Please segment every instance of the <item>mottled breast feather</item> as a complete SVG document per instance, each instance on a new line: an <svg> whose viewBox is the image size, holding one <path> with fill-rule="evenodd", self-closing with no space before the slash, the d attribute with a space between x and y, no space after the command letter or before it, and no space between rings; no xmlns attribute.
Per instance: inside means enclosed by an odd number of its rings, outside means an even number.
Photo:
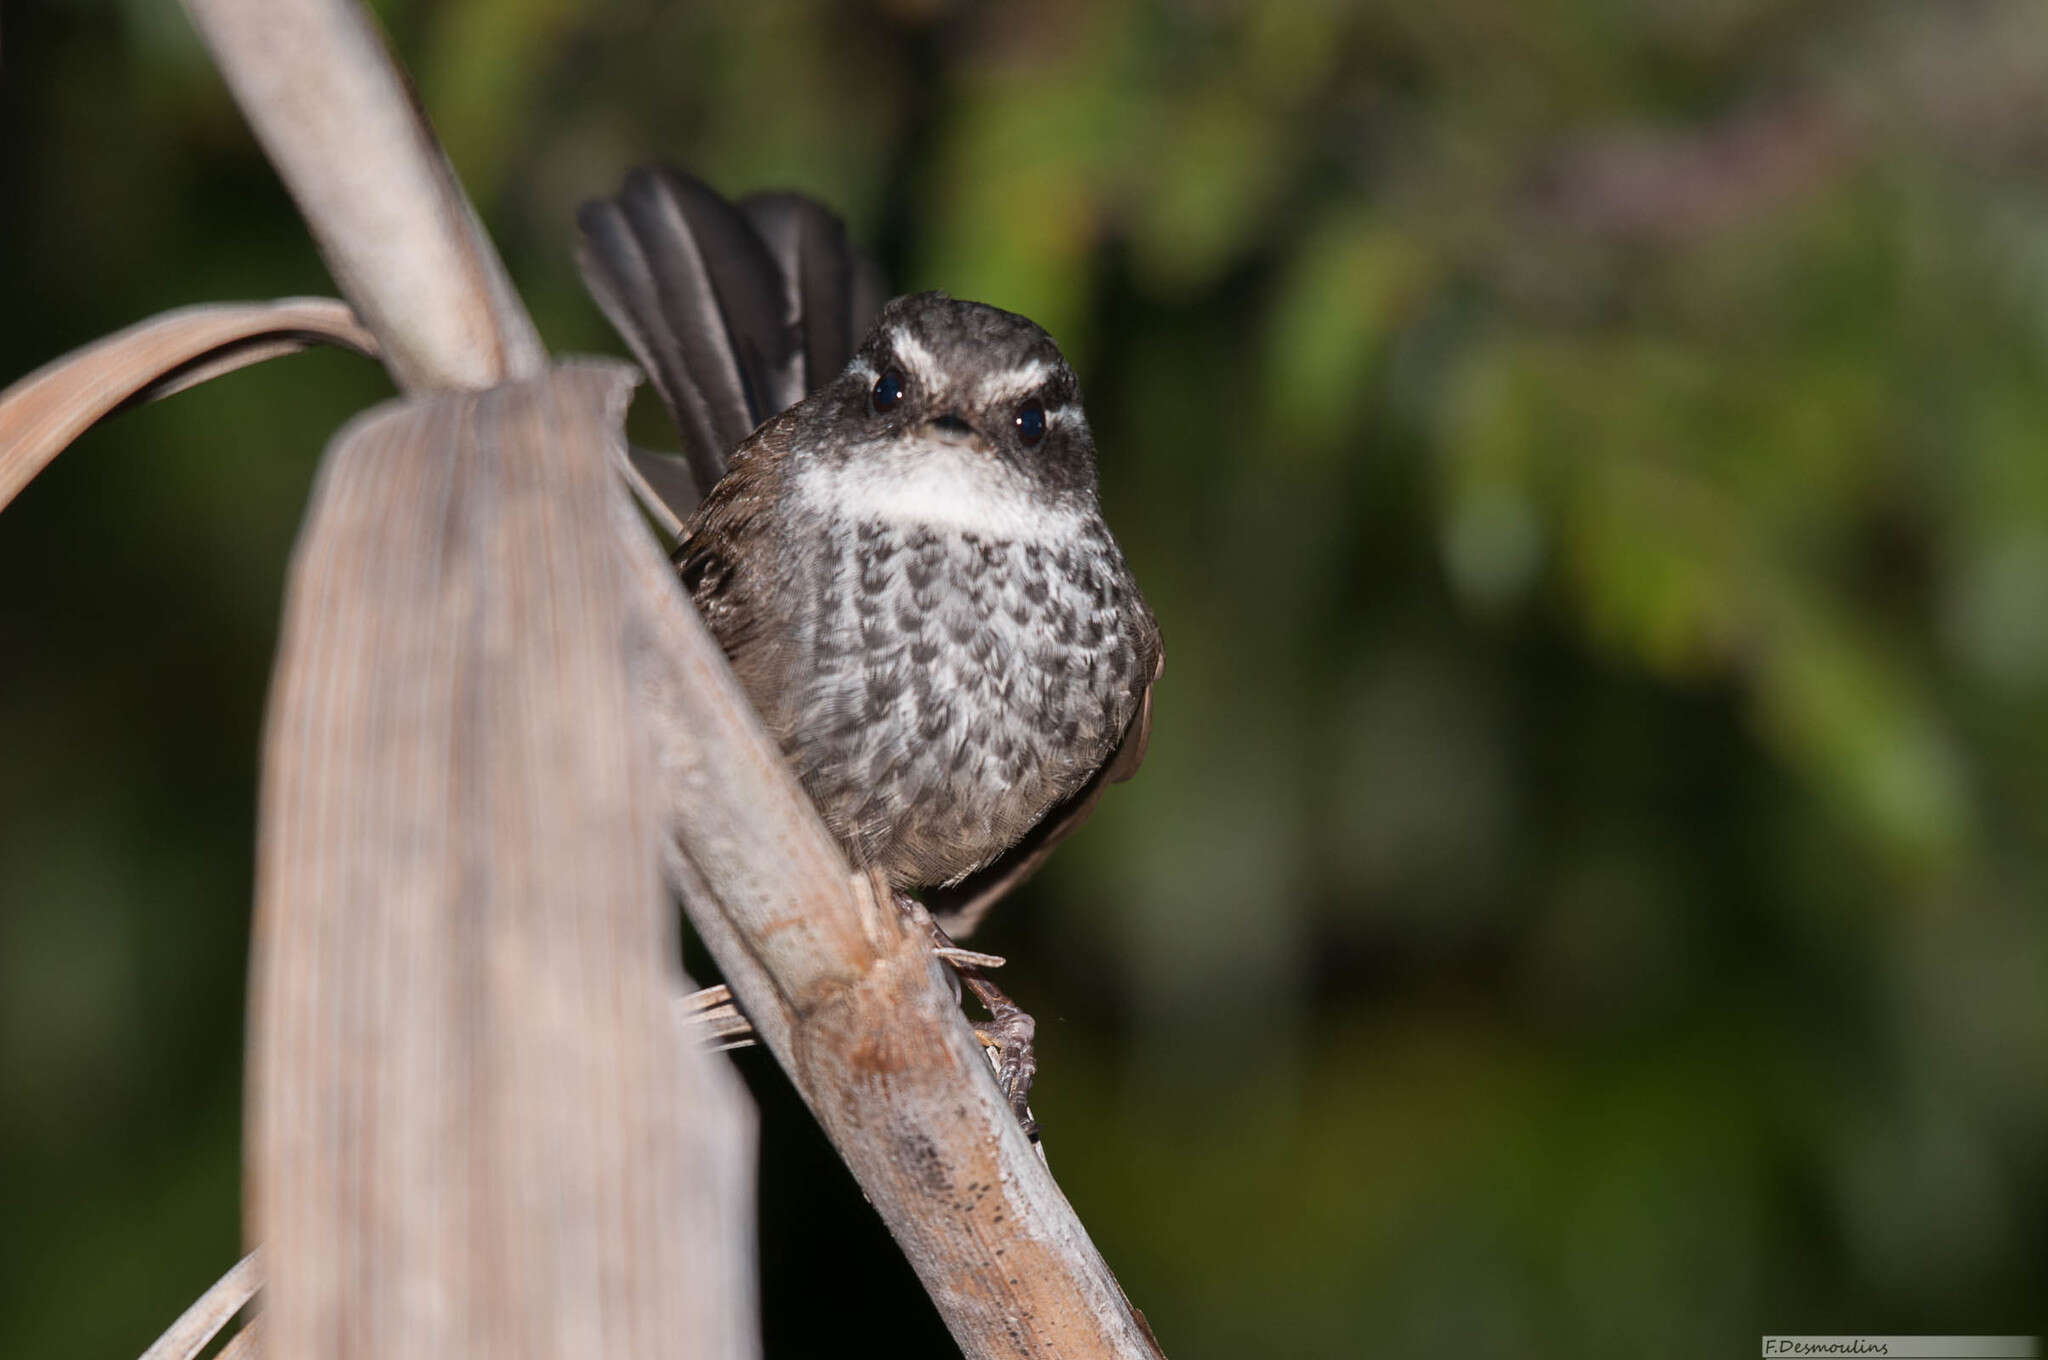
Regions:
<svg viewBox="0 0 2048 1360"><path fill-rule="evenodd" d="M701 511L676 560L698 607L831 830L858 864L875 867L901 887L956 883L1020 841L1047 813L1079 792L1115 753L1157 668L1158 632L1119 551L1094 507L968 528L957 515L924 523L849 495L847 505L766 481L780 461L765 447L783 434L772 421L740 455ZM771 497L781 497L773 534L758 521Z"/></svg>
<svg viewBox="0 0 2048 1360"><path fill-rule="evenodd" d="M930 885L957 881L1017 842L1050 809L1083 786L1115 749L1150 675L1155 644L1128 570L1099 520L1058 544L866 519L825 524L807 577L814 596L798 730L786 746L828 823L859 862L880 867L899 884Z"/></svg>

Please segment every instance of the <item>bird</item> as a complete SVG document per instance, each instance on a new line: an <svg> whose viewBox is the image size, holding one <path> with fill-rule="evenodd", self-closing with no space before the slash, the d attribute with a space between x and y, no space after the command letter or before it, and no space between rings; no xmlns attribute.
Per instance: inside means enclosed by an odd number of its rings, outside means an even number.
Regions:
<svg viewBox="0 0 2048 1360"><path fill-rule="evenodd" d="M852 864L927 907L945 946L963 937L1091 813L1105 786L1135 774L1149 741L1153 687L1163 670L1162 635L1099 506L1096 450L1076 374L1049 333L1022 315L933 291L880 300L879 277L829 208L803 195L776 192L730 202L702 181L668 165L633 170L617 195L581 207L579 264L588 287L671 411L684 446L681 460L635 450L634 465L682 524L673 559L681 581L769 732ZM1028 1127L1031 1021L974 967L960 972L991 1012L1003 1086Z"/></svg>

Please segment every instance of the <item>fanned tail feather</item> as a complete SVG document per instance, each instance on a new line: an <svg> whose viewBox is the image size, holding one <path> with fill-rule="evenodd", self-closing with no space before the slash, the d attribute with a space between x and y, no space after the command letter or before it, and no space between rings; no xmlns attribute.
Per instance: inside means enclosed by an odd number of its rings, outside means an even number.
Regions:
<svg viewBox="0 0 2048 1360"><path fill-rule="evenodd" d="M854 347L869 328L886 298L879 271L849 244L843 221L817 201L795 193L778 192L750 195L738 205L776 260L783 285L785 312L799 335L801 390L783 404L791 404L836 376L851 358Z"/></svg>
<svg viewBox="0 0 2048 1360"><path fill-rule="evenodd" d="M694 177L666 165L632 170L617 197L588 202L579 210L579 263L586 285L649 376L678 426L698 499L721 477L731 451L759 425L839 373L882 302L879 274L850 246L841 219L813 200L791 193L756 194L736 206ZM690 506L663 493L680 517Z"/></svg>

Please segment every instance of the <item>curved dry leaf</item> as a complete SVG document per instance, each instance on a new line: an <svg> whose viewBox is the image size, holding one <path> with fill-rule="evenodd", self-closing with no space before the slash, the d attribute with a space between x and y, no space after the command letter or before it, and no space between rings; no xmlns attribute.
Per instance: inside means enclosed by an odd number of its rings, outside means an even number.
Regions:
<svg viewBox="0 0 2048 1360"><path fill-rule="evenodd" d="M248 365L325 342L375 358L377 343L344 302L323 298L293 298L261 303L199 305L162 314L57 359L0 392L0 509L88 427L115 411L182 390Z"/></svg>
<svg viewBox="0 0 2048 1360"><path fill-rule="evenodd" d="M189 1360L200 1353L254 1296L260 1284L261 1276L257 1254L252 1252L245 1256L177 1319L142 1356L140 1360Z"/></svg>

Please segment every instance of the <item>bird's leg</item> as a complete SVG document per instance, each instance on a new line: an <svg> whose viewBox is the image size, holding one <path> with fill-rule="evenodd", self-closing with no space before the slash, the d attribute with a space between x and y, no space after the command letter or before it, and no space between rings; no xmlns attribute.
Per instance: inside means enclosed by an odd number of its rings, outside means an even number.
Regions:
<svg viewBox="0 0 2048 1360"><path fill-rule="evenodd" d="M897 906L925 920L931 935L934 954L949 966L947 971L957 1001L964 987L988 1013L988 1021L975 1027L976 1037L989 1053L998 1084L1028 1138L1038 1142L1038 1126L1027 1101L1036 1072L1035 1021L987 977L987 973L1006 964L1002 957L957 946L942 928L918 910L914 899L897 892ZM728 988L720 984L680 998L681 1013L713 1052L749 1046L758 1041L749 1020L739 1011Z"/></svg>
<svg viewBox="0 0 2048 1360"><path fill-rule="evenodd" d="M998 1084L1027 1137L1036 1143L1040 1134L1027 1100L1037 1067L1034 1045L1036 1021L987 977L988 971L1005 965L1002 957L958 947L940 926L925 916L933 941L933 953L949 965L957 980L956 993L962 984L988 1012L989 1021L975 1027L976 1037L990 1054ZM908 910L916 906L914 900L898 892L898 904Z"/></svg>

